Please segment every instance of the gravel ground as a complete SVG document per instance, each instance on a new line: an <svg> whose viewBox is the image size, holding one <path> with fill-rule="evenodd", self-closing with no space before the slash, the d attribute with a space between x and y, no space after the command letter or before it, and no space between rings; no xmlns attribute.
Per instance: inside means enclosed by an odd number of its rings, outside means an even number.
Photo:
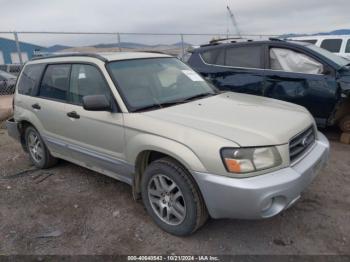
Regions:
<svg viewBox="0 0 350 262"><path fill-rule="evenodd" d="M327 131L327 135L331 140L331 157L329 165L316 179L295 205L281 214L271 219L256 221L228 220L211 220L201 229L191 236L182 238L173 236L164 232L155 225L147 214L142 204L132 200L130 186L67 162L61 161L57 167L45 171L37 170L19 173L33 168L20 146L7 136L5 129L0 131L0 255L17 254L33 254L37 255L50 254L64 255L84 254L217 254L350 254L350 145L341 144L336 141L339 134Z"/></svg>

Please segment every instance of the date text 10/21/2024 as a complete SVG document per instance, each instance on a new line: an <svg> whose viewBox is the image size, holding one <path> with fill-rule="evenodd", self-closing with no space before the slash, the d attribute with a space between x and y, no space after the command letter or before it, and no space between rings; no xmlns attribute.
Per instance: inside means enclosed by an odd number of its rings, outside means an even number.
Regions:
<svg viewBox="0 0 350 262"><path fill-rule="evenodd" d="M184 256L170 255L164 256L160 255L158 256L128 256L127 259L129 261L218 261L220 260L219 257L215 256L200 255L196 256Z"/></svg>

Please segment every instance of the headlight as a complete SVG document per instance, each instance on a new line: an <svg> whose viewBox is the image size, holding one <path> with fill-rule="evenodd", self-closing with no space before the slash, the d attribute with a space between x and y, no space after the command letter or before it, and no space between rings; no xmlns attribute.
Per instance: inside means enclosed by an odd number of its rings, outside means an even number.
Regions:
<svg viewBox="0 0 350 262"><path fill-rule="evenodd" d="M221 150L221 156L228 172L240 174L254 172L271 168L276 167L282 164L282 160L280 155L276 147L259 147L257 148L225 148Z"/></svg>

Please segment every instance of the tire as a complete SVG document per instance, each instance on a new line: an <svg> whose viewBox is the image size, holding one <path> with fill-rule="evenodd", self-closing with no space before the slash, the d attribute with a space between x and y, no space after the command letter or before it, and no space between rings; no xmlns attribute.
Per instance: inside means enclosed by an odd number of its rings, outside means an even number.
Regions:
<svg viewBox="0 0 350 262"><path fill-rule="evenodd" d="M44 169L49 168L57 164L58 160L58 159L53 157L48 150L44 142L39 133L34 127L30 126L28 126L25 130L25 143L28 150L29 156L32 163L37 167L41 169Z"/></svg>
<svg viewBox="0 0 350 262"><path fill-rule="evenodd" d="M347 115L343 117L339 122L339 127L342 131L346 133L350 133L350 115Z"/></svg>
<svg viewBox="0 0 350 262"><path fill-rule="evenodd" d="M179 236L184 236L193 233L205 223L208 217L208 213L204 201L198 188L190 174L180 165L170 158L162 158L151 163L146 169L142 177L141 186L142 199L148 213L159 227L168 233Z"/></svg>

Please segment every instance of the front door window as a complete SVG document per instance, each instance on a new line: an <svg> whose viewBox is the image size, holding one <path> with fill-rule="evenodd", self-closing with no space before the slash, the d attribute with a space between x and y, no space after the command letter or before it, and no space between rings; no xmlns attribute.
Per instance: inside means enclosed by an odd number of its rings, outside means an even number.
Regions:
<svg viewBox="0 0 350 262"><path fill-rule="evenodd" d="M94 66L85 64L73 64L72 69L70 82L70 86L68 98L69 102L74 103L72 104L82 105L82 97L90 95L104 95L110 100L111 98L109 88L106 83L102 75L98 69Z"/></svg>
<svg viewBox="0 0 350 262"><path fill-rule="evenodd" d="M314 59L306 55L289 49L281 48L270 48L270 69L275 70L279 70L289 72L299 73L316 74L322 74L323 70L323 65Z"/></svg>

